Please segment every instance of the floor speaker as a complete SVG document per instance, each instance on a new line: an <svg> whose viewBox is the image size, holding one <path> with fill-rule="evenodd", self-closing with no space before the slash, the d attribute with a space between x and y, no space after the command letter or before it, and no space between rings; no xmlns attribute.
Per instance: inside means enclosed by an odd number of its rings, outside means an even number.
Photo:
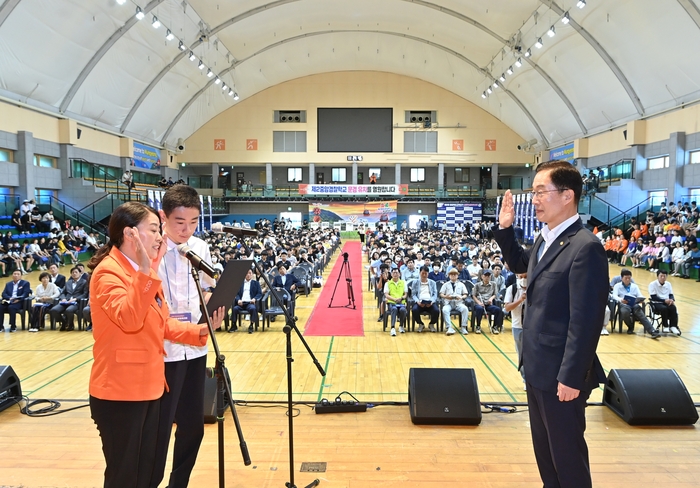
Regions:
<svg viewBox="0 0 700 488"><path fill-rule="evenodd" d="M482 417L477 383L474 369L420 368L411 368L409 372L409 404L411 420L415 424L468 425L479 425Z"/></svg>
<svg viewBox="0 0 700 488"><path fill-rule="evenodd" d="M22 396L22 393L19 379L11 366L6 366L0 365L0 412L19 402Z"/></svg>
<svg viewBox="0 0 700 488"><path fill-rule="evenodd" d="M205 379L204 402L204 424L211 424L216 423L217 419L216 403L217 391L217 378L212 374L213 368L207 368ZM227 368L224 368L224 376L229 386L229 391L231 388L230 379ZM225 395L224 402L224 406L227 407L229 403L229 399Z"/></svg>
<svg viewBox="0 0 700 488"><path fill-rule="evenodd" d="M698 419L698 412L685 386L675 370L612 369L608 375L604 391L603 402L630 425L693 425Z"/></svg>

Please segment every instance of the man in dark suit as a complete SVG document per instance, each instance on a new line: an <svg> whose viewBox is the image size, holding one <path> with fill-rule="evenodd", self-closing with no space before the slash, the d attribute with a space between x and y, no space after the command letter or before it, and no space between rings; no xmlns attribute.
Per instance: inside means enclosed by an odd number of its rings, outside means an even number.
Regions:
<svg viewBox="0 0 700 488"><path fill-rule="evenodd" d="M2 293L2 301L0 305L0 332L4 332L4 314L9 312L10 326L10 332L16 332L16 313L22 313L23 304L23 300L29 296L32 292L29 282L21 279L22 273L20 270L15 270L12 275L12 281L7 283Z"/></svg>
<svg viewBox="0 0 700 488"><path fill-rule="evenodd" d="M523 249L516 240L513 225L515 217L513 198L509 190L504 196L497 225L493 230L495 238L502 249L506 262L514 273L528 273L528 290L524 314L522 366L527 369L527 394L533 444L540 474L545 488L588 488L592 487L587 448L584 436L586 402L592 390L605 380L604 371L595 353L608 296L608 266L604 249L594 235L583 227L576 208L582 192L582 179L575 167L565 162L549 162L539 166L533 182L533 200L538 220L546 224L530 251Z"/></svg>
<svg viewBox="0 0 700 488"><path fill-rule="evenodd" d="M253 324L258 322L258 315L257 304L262 298L262 290L258 281L253 278L253 270L249 269L245 279L238 292L234 300L234 306L232 310L231 317L232 324L228 332L236 331L237 315L243 311L249 314L251 322L248 329L249 333L253 334Z"/></svg>
<svg viewBox="0 0 700 488"><path fill-rule="evenodd" d="M287 272L287 268L284 264L280 263L277 267L279 274L274 277L272 284L273 288L283 288L289 292L291 299L290 304L284 299L284 305L287 306L291 305L290 311L293 316L294 313L293 306L297 289L300 282L293 274Z"/></svg>
<svg viewBox="0 0 700 488"><path fill-rule="evenodd" d="M49 266L48 270L50 274L50 281L53 283L62 291L66 283L66 279L64 275L60 274L58 269L58 265L54 263Z"/></svg>
<svg viewBox="0 0 700 488"><path fill-rule="evenodd" d="M74 330L74 316L78 308L80 300L88 297L89 290L87 281L81 278L81 270L77 267L71 268L71 278L67 280L59 299L59 303L51 308L50 313L53 320L61 322L60 331L70 331Z"/></svg>

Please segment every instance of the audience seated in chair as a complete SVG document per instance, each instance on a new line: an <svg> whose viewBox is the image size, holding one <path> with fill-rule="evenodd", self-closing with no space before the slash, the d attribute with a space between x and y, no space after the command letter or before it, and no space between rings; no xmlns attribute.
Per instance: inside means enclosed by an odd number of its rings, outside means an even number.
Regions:
<svg viewBox="0 0 700 488"><path fill-rule="evenodd" d="M612 298L619 302L619 313L622 319L628 328L627 334L634 334L634 319L638 320L643 326L645 331L655 339L659 337L660 333L652 327L651 323L645 315L642 307L642 303L644 299L637 285L632 282L630 270L623 268L621 271L621 281L613 286Z"/></svg>
<svg viewBox="0 0 700 488"><path fill-rule="evenodd" d="M80 269L74 266L71 270L71 278L67 280L66 284L59 298L59 303L51 308L50 313L52 321L61 323L59 331L70 331L74 330L74 317L79 307L79 301L84 298L87 298L89 292L87 280L83 279Z"/></svg>
<svg viewBox="0 0 700 488"><path fill-rule="evenodd" d="M667 272L659 269L656 273L658 278L651 282L648 287L650 299L650 305L661 317L661 322L662 332L667 333L672 333L680 337L681 332L678 326L678 313L675 305L675 301L671 283L667 281Z"/></svg>
<svg viewBox="0 0 700 488"><path fill-rule="evenodd" d="M430 318L429 327L430 332L437 332L436 328L438 321L440 312L437 304L438 296L436 283L428 278L429 268L423 265L420 269L420 278L412 282L411 287L411 294L413 302L412 313L413 321L418 324L418 333L422 332L425 327L422 321L421 314L429 314Z"/></svg>
<svg viewBox="0 0 700 488"><path fill-rule="evenodd" d="M258 311L256 303L262 299L262 290L258 281L253 278L253 270L249 269L246 275L245 279L238 292L234 300L234 306L231 313L231 319L232 323L229 332L234 332L237 328L237 318L239 313L244 312L248 313L250 317L250 324L248 328L248 333L252 334L254 329L254 324L258 324Z"/></svg>
<svg viewBox="0 0 700 488"><path fill-rule="evenodd" d="M459 272L456 268L452 268L448 273L449 281L445 283L440 291L440 297L444 300L442 310L444 320L448 322L446 335L453 335L455 331L452 325L451 318L451 314L455 311L459 312L460 316L460 332L464 335L468 334L467 326L469 318L469 311L465 302L469 295L466 287L462 282L458 281Z"/></svg>
<svg viewBox="0 0 700 488"><path fill-rule="evenodd" d="M24 300L29 297L32 291L28 281L21 279L22 275L21 271L15 270L12 275L12 280L6 284L2 294L2 301L0 304L0 332L4 331L4 314L9 313L10 332L16 332L16 317L17 313L22 313L24 305Z"/></svg>
<svg viewBox="0 0 700 488"><path fill-rule="evenodd" d="M51 274L45 271L40 274L39 278L41 283L37 286L35 294L35 302L32 307L31 311L29 332L37 332L44 329L44 316L48 308L54 305L55 301L60 295L61 291L57 285L51 282Z"/></svg>
<svg viewBox="0 0 700 488"><path fill-rule="evenodd" d="M503 320L503 312L498 303L498 291L495 283L491 282L491 271L487 269L482 272L480 281L475 284L473 292L473 297L475 301L474 315L476 322L475 333L481 334L481 321L484 314L487 313L493 315L493 322L491 325L491 334L499 334L502 328Z"/></svg>
<svg viewBox="0 0 700 488"><path fill-rule="evenodd" d="M383 292L383 298L385 302L385 307L386 313L390 314L391 318L391 336L396 336L396 331L395 327L397 315L399 319L399 332L404 334L407 315L406 300L408 292L408 288L405 281L400 278L400 273L398 268L392 269L392 279L385 284ZM385 326L386 324L386 316L385 318Z"/></svg>

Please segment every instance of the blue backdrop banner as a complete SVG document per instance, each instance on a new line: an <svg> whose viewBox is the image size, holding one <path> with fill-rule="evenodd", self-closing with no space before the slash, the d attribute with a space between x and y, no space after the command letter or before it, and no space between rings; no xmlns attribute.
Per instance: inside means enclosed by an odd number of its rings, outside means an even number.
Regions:
<svg viewBox="0 0 700 488"><path fill-rule="evenodd" d="M161 160L161 155L159 149L144 145L135 141L133 144L134 148L134 155L132 161L132 165L136 167L151 170L160 168Z"/></svg>

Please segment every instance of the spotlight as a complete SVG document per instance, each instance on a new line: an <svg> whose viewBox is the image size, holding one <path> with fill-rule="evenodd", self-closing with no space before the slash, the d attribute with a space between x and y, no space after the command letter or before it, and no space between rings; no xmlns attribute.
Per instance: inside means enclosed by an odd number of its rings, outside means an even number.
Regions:
<svg viewBox="0 0 700 488"><path fill-rule="evenodd" d="M238 101L239 99L239 95L235 92L234 91L233 97L234 101Z"/></svg>
<svg viewBox="0 0 700 488"><path fill-rule="evenodd" d="M493 85L494 90L496 88L498 88L499 84L498 86L498 81L494 81L492 87Z"/></svg>
<svg viewBox="0 0 700 488"><path fill-rule="evenodd" d="M508 75L512 75L513 73L513 68L511 65L506 71L506 72Z"/></svg>
<svg viewBox="0 0 700 488"><path fill-rule="evenodd" d="M523 65L522 64L521 58L518 58L515 63L515 65L518 69L519 68Z"/></svg>
<svg viewBox="0 0 700 488"><path fill-rule="evenodd" d="M212 69L208 69L207 73L207 77L210 78L215 74L210 70Z"/></svg>
<svg viewBox="0 0 700 488"><path fill-rule="evenodd" d="M221 80L218 76L215 81L215 84L218 85L221 83Z"/></svg>
<svg viewBox="0 0 700 488"><path fill-rule="evenodd" d="M203 61L200 60L198 66L199 69L202 70L206 67L203 62Z"/></svg>
<svg viewBox="0 0 700 488"><path fill-rule="evenodd" d="M194 55L193 51L190 51L189 55L189 59L190 61L194 61L196 58L195 53Z"/></svg>
<svg viewBox="0 0 700 488"><path fill-rule="evenodd" d="M161 25L160 21L158 19L156 16L153 16L152 27L156 29L158 29Z"/></svg>
<svg viewBox="0 0 700 488"><path fill-rule="evenodd" d="M583 9L586 5L586 1L584 0L578 0L577 4L576 5L579 9Z"/></svg>
<svg viewBox="0 0 700 488"><path fill-rule="evenodd" d="M228 94L233 97L234 95L234 91L231 89L230 89Z"/></svg>
<svg viewBox="0 0 700 488"><path fill-rule="evenodd" d="M563 24L568 24L570 21L569 13L567 12L566 12L561 20Z"/></svg>
<svg viewBox="0 0 700 488"><path fill-rule="evenodd" d="M136 12L135 16L137 20L142 20L145 16L145 15L139 6L136 7Z"/></svg>
<svg viewBox="0 0 700 488"><path fill-rule="evenodd" d="M116 0L117 4L122 5L124 5L126 2L126 0Z"/></svg>
<svg viewBox="0 0 700 488"><path fill-rule="evenodd" d="M222 86L222 91L226 91L228 88L228 86L224 83Z"/></svg>
<svg viewBox="0 0 700 488"><path fill-rule="evenodd" d="M486 91L488 95L492 94L492 90L490 86L489 86Z"/></svg>
<svg viewBox="0 0 700 488"><path fill-rule="evenodd" d="M528 49L525 54L524 56L526 57L530 57L531 55L531 49L528 48Z"/></svg>
<svg viewBox="0 0 700 488"><path fill-rule="evenodd" d="M186 46L185 46L183 41L179 41L178 47L181 51L185 51L186 50Z"/></svg>
<svg viewBox="0 0 700 488"><path fill-rule="evenodd" d="M169 41L173 40L174 38L174 34L168 29L166 33L166 40Z"/></svg>
<svg viewBox="0 0 700 488"><path fill-rule="evenodd" d="M555 36L556 32L554 27L553 24L547 32L547 34L550 38Z"/></svg>
<svg viewBox="0 0 700 488"><path fill-rule="evenodd" d="M505 76L503 73L499 78L499 79L501 82L505 82Z"/></svg>
<svg viewBox="0 0 700 488"><path fill-rule="evenodd" d="M481 95L483 99L486 99L487 97L486 92L482 92L482 95Z"/></svg>
<svg viewBox="0 0 700 488"><path fill-rule="evenodd" d="M535 46L537 49L541 49L543 46L541 37L540 39L539 37L535 44Z"/></svg>

